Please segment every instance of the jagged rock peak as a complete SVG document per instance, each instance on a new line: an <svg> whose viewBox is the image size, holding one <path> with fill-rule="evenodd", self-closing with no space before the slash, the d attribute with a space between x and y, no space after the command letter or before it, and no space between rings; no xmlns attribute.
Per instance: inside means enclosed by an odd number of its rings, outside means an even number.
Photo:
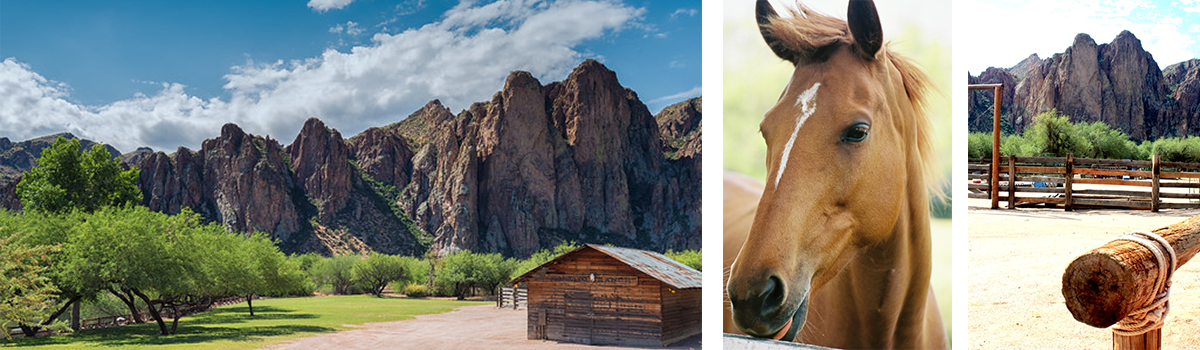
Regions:
<svg viewBox="0 0 1200 350"><path fill-rule="evenodd" d="M245 132L235 123L227 123L222 126L221 132L220 139L224 139L234 143L240 143L241 139L245 136Z"/></svg>
<svg viewBox="0 0 1200 350"><path fill-rule="evenodd" d="M1072 46L1086 45L1093 46L1097 45L1093 38L1089 34L1085 33L1078 33L1074 38Z"/></svg>
<svg viewBox="0 0 1200 350"><path fill-rule="evenodd" d="M524 71L517 70L510 73L506 79L504 90L510 90L514 88L525 88L529 87L540 88L541 84L531 73Z"/></svg>
<svg viewBox="0 0 1200 350"><path fill-rule="evenodd" d="M579 80L585 77L594 77L606 79L615 82L617 81L616 73L609 69L603 64L593 59L587 59L574 69L566 80L569 81Z"/></svg>

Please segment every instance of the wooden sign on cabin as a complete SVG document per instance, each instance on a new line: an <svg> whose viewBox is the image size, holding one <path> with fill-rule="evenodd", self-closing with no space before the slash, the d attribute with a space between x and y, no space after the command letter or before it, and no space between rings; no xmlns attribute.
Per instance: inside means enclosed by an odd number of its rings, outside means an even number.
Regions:
<svg viewBox="0 0 1200 350"><path fill-rule="evenodd" d="M669 345L700 333L701 321L701 272L657 253L641 250L587 244L546 263L514 279L510 284L524 283L528 289L528 338L606 345L659 346Z"/></svg>

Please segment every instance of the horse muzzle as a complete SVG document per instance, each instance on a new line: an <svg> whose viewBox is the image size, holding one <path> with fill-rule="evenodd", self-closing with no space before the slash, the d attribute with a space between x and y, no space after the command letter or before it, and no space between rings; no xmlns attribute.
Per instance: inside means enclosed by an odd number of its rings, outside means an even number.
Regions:
<svg viewBox="0 0 1200 350"><path fill-rule="evenodd" d="M729 296L734 323L740 330L751 336L788 341L794 340L799 330L805 323L808 305L808 294L807 288L802 292L789 297L788 289L780 278L776 276L772 276L757 286L744 289L739 291L735 288L731 288ZM729 283L733 287L733 279Z"/></svg>

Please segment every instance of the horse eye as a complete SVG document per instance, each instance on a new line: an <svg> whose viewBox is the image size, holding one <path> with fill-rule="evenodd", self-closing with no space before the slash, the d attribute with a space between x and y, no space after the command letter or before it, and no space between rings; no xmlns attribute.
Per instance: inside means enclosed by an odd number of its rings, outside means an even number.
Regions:
<svg viewBox="0 0 1200 350"><path fill-rule="evenodd" d="M846 129L841 137L841 141L844 143L849 143L853 142L855 143L863 141L867 137L869 133L869 125L865 123L858 123Z"/></svg>

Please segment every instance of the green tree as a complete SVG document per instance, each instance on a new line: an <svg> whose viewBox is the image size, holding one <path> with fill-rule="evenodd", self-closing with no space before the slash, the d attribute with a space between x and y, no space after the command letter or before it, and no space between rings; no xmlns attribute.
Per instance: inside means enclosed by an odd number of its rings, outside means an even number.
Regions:
<svg viewBox="0 0 1200 350"><path fill-rule="evenodd" d="M55 300L54 311L37 323L24 323L18 324L26 337L33 337L44 327L49 326L74 303L80 300L93 299L100 290L94 287L80 287L71 277L64 274L64 268L69 262L62 249L57 248L47 253L47 259L38 262L45 268L45 276L58 291ZM68 231L83 218L79 213L55 214L41 211L27 212L17 215L12 215L6 225L15 232L23 232L22 241L32 247L65 247L68 239Z"/></svg>
<svg viewBox="0 0 1200 350"><path fill-rule="evenodd" d="M335 294L351 294L355 285L351 272L354 263L362 257L355 255L341 255L324 259L318 262L313 265L313 277L318 285L331 285Z"/></svg>
<svg viewBox="0 0 1200 350"><path fill-rule="evenodd" d="M391 282L404 279L405 275L405 269L404 262L398 259L394 256L378 253L373 253L364 259L361 259L355 262L351 270L352 278L359 284L367 287L374 296L380 297L384 288Z"/></svg>
<svg viewBox="0 0 1200 350"><path fill-rule="evenodd" d="M23 174L22 180L17 185L16 192L25 209L64 213L77 208L86 212L91 212L103 206L120 206L141 201L141 193L137 186L138 169L123 170L118 159L114 157L101 145L96 145L90 150L81 154L79 140L60 137L49 147L44 149L37 161L38 165Z"/></svg>
<svg viewBox="0 0 1200 350"><path fill-rule="evenodd" d="M692 250L675 251L669 250L664 255L669 258L692 268L698 271L702 271L702 257L700 251Z"/></svg>
<svg viewBox="0 0 1200 350"><path fill-rule="evenodd" d="M0 287L0 327L0 335L7 339L11 338L10 330L12 326L33 324L50 319L50 314L55 307L58 291L47 274L47 261L51 252L57 250L58 246L47 246L29 245L22 241L28 234L18 231L16 225L17 218L4 210L0 210ZM63 329L61 323L54 328Z"/></svg>
<svg viewBox="0 0 1200 350"><path fill-rule="evenodd" d="M483 254L474 253L468 250L463 250L447 256L442 259L442 267L436 272L435 282L441 290L447 294L455 295L460 301L465 298L466 294L478 288L490 293L499 285L507 281L517 265L516 261L512 259L504 259L499 253Z"/></svg>
<svg viewBox="0 0 1200 350"><path fill-rule="evenodd" d="M1080 138L1086 143L1090 145L1088 154L1075 154L1078 156L1092 158L1119 159L1134 159L1137 153L1136 146L1128 137L1124 132L1111 128L1106 124L1100 121L1090 123L1086 122L1082 122L1075 125Z"/></svg>
<svg viewBox="0 0 1200 350"><path fill-rule="evenodd" d="M520 261L515 264L513 269L507 278L510 280L520 276L539 266L575 249L579 247L577 243L569 241L561 243L553 248L552 250L542 249L536 252L526 259Z"/></svg>
<svg viewBox="0 0 1200 350"><path fill-rule="evenodd" d="M1064 156L1068 154L1083 155L1091 153L1091 145L1079 135L1076 129L1076 125L1070 122L1068 117L1053 109L1036 116L1033 124L1024 136L1028 140L1033 142L1034 146L1044 154L1051 154L1055 156Z"/></svg>
<svg viewBox="0 0 1200 350"><path fill-rule="evenodd" d="M307 289L307 277L300 268L299 262L287 258L278 248L273 241L263 234L255 233L240 241L241 251L245 254L246 266L249 270L248 276L252 276L252 280L243 280L240 288L233 294L246 295L250 315L254 316L252 304L253 296L259 294L277 296L281 296L293 294L311 294L311 290Z"/></svg>

